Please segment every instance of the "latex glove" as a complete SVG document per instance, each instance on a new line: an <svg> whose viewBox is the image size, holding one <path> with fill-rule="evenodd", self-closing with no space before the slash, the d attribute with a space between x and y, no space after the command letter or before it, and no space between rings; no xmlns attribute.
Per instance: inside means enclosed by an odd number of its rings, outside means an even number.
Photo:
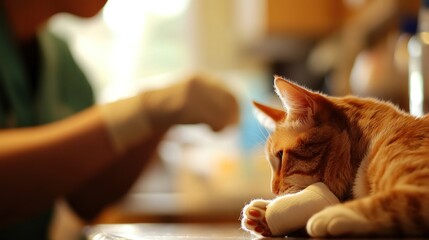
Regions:
<svg viewBox="0 0 429 240"><path fill-rule="evenodd" d="M206 75L190 75L186 80L165 88L145 92L142 96L144 110L151 125L158 128L162 128L169 127L176 124L188 124L205 123L209 125L213 130L217 131L222 129L227 125L238 121L238 105L234 96L222 85L217 81L215 81Z"/></svg>
<svg viewBox="0 0 429 240"><path fill-rule="evenodd" d="M323 182L319 182L311 185L299 192L294 194L290 194L278 197L271 201L263 200L254 200L244 208L243 213L242 225L244 229L249 231L256 235L273 236L284 236L305 227L307 222L312 215L320 211L326 207L332 205L339 203L338 199Z"/></svg>
<svg viewBox="0 0 429 240"><path fill-rule="evenodd" d="M238 104L234 96L223 86L219 83L202 76L193 75L186 78L182 81L165 88L147 91L136 96L105 105L100 108L104 117L112 141L115 148L118 153L122 153L134 145L151 135L153 131L163 131L173 125L178 124L187 124L206 123L214 130L220 130L229 124L234 123L238 121Z"/></svg>

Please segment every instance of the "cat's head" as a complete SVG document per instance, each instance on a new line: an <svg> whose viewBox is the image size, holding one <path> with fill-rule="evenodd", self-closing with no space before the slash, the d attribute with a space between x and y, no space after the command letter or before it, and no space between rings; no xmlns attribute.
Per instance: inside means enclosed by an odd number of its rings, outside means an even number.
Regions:
<svg viewBox="0 0 429 240"><path fill-rule="evenodd" d="M272 133L266 142L266 154L272 168L272 179L271 184L272 192L278 195L297 192L311 184L320 181L328 185L338 197L342 197L347 191L347 184L350 180L353 168L350 164L350 142L347 130L347 117L336 107L334 102L329 97L319 93L313 92L280 77L275 76L275 89L282 102L284 109L277 109L254 102L255 107L259 110L257 116L264 126L271 129Z"/></svg>

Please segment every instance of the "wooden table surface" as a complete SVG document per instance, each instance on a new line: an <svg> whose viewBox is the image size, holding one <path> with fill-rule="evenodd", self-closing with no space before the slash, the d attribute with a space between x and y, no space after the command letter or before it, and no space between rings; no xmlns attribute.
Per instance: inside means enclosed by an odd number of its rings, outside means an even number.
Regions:
<svg viewBox="0 0 429 240"><path fill-rule="evenodd" d="M86 239L91 240L132 240L136 239L140 240L167 239L202 239L206 240L217 239L233 239L237 240L246 239L255 239L256 237L242 230L239 224L229 224L217 223L207 224L181 223L177 224L173 223L165 224L150 224L144 223L142 224L104 224L87 227L85 228L84 233Z"/></svg>
<svg viewBox="0 0 429 240"><path fill-rule="evenodd" d="M305 235L299 234L282 238L259 238L241 229L239 223L205 223L201 224L191 223L141 223L137 224L104 224L89 226L84 229L84 237L88 240L157 240L155 239L165 240L190 239L195 240L199 239L204 240L213 240L217 239L221 240L225 239L244 240L251 240L255 239L262 240L278 239L299 240L305 240L312 239ZM426 238L413 238L388 237L384 238L378 238L378 240L404 239L413 240L428 239ZM353 240L366 240L370 238L336 238L336 240L344 240L348 239Z"/></svg>

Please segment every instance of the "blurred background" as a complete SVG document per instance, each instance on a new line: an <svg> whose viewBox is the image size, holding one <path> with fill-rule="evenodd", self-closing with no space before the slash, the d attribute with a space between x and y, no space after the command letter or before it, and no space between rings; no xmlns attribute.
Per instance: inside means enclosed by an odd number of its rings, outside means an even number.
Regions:
<svg viewBox="0 0 429 240"><path fill-rule="evenodd" d="M108 102L157 85L168 84L175 75L185 71L203 71L215 75L232 90L240 101L242 113L240 125L215 134L204 126L179 126L172 129L164 140L154 165L145 173L125 199L101 215L97 223L138 222L185 222L238 221L242 207L253 198L272 198L270 191L270 169L265 159L263 146L269 133L254 119L251 99L275 106L279 104L273 92L273 74L281 75L314 90L337 96L350 94L375 97L393 102L403 109L417 115L424 113L425 88L425 44L429 43L425 32L428 27L425 5L427 1L411 0L166 0L110 0L101 13L93 19L81 19L68 15L58 15L49 24L50 29L68 41L76 58L90 79L99 102Z"/></svg>

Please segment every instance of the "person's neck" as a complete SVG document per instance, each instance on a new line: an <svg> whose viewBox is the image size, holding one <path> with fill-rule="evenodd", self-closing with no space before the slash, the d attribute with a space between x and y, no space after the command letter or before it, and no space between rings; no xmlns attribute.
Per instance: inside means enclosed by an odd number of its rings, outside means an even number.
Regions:
<svg viewBox="0 0 429 240"><path fill-rule="evenodd" d="M44 1L27 1L7 0L3 0L3 6L6 17L13 35L14 39L20 43L24 43L29 41L34 38L37 34L38 29L52 16L57 12L52 8L46 7L41 3Z"/></svg>

